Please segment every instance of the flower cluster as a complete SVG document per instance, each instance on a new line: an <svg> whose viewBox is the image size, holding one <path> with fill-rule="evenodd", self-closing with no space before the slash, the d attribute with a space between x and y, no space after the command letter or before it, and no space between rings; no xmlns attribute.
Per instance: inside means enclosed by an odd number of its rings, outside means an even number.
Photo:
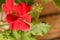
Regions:
<svg viewBox="0 0 60 40"><path fill-rule="evenodd" d="M6 0L5 3L2 4L2 9L6 15L5 20L6 18L6 22L8 22L10 26L10 30L14 30L18 31L19 30L24 31L28 31L30 27L27 23L23 22L25 21L30 23L31 21L31 17L28 13L29 9L30 11L30 6L25 4L24 2L20 2L19 4L14 4L14 0Z"/></svg>

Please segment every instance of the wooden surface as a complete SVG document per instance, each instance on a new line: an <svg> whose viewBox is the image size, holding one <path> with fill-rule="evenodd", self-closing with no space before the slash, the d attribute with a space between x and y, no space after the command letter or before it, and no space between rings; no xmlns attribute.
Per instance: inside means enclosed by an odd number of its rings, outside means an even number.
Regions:
<svg viewBox="0 0 60 40"><path fill-rule="evenodd" d="M54 15L50 16L47 16L40 19L40 20L44 20L45 21L50 25L51 25L51 27L48 33L42 37L36 37L39 39L52 39L60 37L60 15Z"/></svg>
<svg viewBox="0 0 60 40"><path fill-rule="evenodd" d="M47 22L47 23L51 25L51 27L49 31L46 35L42 36L43 37L39 36L36 38L39 40L49 40L47 39L52 40L60 40L60 10L58 9L57 8L54 3L53 1L52 1L47 4L44 4L40 1L42 0L35 0L35 3L42 4L43 4L43 8L44 7L41 13L40 14L40 21L43 20ZM42 15L42 16L41 17L41 15Z"/></svg>

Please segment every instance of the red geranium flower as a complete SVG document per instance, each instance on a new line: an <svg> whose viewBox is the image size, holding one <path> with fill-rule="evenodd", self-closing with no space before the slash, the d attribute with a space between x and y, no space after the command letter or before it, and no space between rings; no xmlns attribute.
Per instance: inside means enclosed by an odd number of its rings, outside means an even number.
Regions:
<svg viewBox="0 0 60 40"><path fill-rule="evenodd" d="M31 22L31 18L29 14L28 13L29 9L30 11L30 6L26 5L25 3L21 2L19 4L15 5L13 5L13 0L8 0L10 1L6 0L6 3L2 5L2 8L6 15L6 20L10 25L10 30L19 30L26 31L30 28L28 24L24 22L24 20L28 22ZM14 14L11 13L15 12L14 13Z"/></svg>

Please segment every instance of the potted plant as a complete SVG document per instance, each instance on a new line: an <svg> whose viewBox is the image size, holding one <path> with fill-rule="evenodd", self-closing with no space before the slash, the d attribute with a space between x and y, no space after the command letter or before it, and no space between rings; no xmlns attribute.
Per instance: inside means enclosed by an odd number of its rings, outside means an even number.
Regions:
<svg viewBox="0 0 60 40"><path fill-rule="evenodd" d="M50 25L48 23L42 22L39 20L39 14L40 16L39 12L41 12L43 8L42 5L36 4L33 5L33 1L29 0L5 0L4 2L6 3L2 3L1 7L2 5L2 12L4 12L0 14L2 14L0 24L0 40L36 40L35 36L38 35L42 36L46 34L48 31L50 27ZM2 17L4 17L4 20L3 19ZM4 13L4 16L3 15Z"/></svg>

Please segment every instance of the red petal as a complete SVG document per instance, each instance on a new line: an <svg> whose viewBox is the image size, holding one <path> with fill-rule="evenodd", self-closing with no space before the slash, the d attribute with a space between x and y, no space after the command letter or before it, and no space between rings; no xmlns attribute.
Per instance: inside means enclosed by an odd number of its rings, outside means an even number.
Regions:
<svg viewBox="0 0 60 40"><path fill-rule="evenodd" d="M26 12L30 11L30 7L31 6L27 5L26 10Z"/></svg>
<svg viewBox="0 0 60 40"><path fill-rule="evenodd" d="M6 17L6 21L9 23L16 21L18 18L18 17L14 15L8 14Z"/></svg>
<svg viewBox="0 0 60 40"><path fill-rule="evenodd" d="M31 16L28 14L26 14L22 16L23 20L26 20L27 22L31 22Z"/></svg>
<svg viewBox="0 0 60 40"><path fill-rule="evenodd" d="M9 10L7 9L5 4L2 4L2 10L6 13L4 14L9 14Z"/></svg>
<svg viewBox="0 0 60 40"><path fill-rule="evenodd" d="M29 25L20 20L20 30L24 31L28 31L30 29Z"/></svg>
<svg viewBox="0 0 60 40"><path fill-rule="evenodd" d="M14 6L14 11L20 18L23 14L24 15L30 10L30 6L26 5L25 3L21 2L19 6L19 4Z"/></svg>
<svg viewBox="0 0 60 40"><path fill-rule="evenodd" d="M30 27L28 26L30 25L28 25L22 21L20 20L18 20L10 24L10 30L16 30L16 31L20 30L26 32L24 31L28 31Z"/></svg>
<svg viewBox="0 0 60 40"><path fill-rule="evenodd" d="M22 9L26 9L26 4L24 2L20 2L20 7L21 5Z"/></svg>
<svg viewBox="0 0 60 40"><path fill-rule="evenodd" d="M19 29L19 25L21 24L18 24L18 21L14 21L16 22L12 22L10 25L10 30L14 30L18 31Z"/></svg>
<svg viewBox="0 0 60 40"><path fill-rule="evenodd" d="M20 2L20 7L21 5L23 12L22 10L22 14L25 14L26 12L26 6L27 6L24 2Z"/></svg>
<svg viewBox="0 0 60 40"><path fill-rule="evenodd" d="M15 5L13 9L14 9L14 12L20 17L22 14L22 10L20 6L21 5Z"/></svg>
<svg viewBox="0 0 60 40"><path fill-rule="evenodd" d="M30 10L30 6L25 4L24 2L20 2L20 5L24 11L28 12Z"/></svg>
<svg viewBox="0 0 60 40"><path fill-rule="evenodd" d="M14 0L6 0L6 6L7 8L10 12L11 13L14 5L12 4L14 4Z"/></svg>

